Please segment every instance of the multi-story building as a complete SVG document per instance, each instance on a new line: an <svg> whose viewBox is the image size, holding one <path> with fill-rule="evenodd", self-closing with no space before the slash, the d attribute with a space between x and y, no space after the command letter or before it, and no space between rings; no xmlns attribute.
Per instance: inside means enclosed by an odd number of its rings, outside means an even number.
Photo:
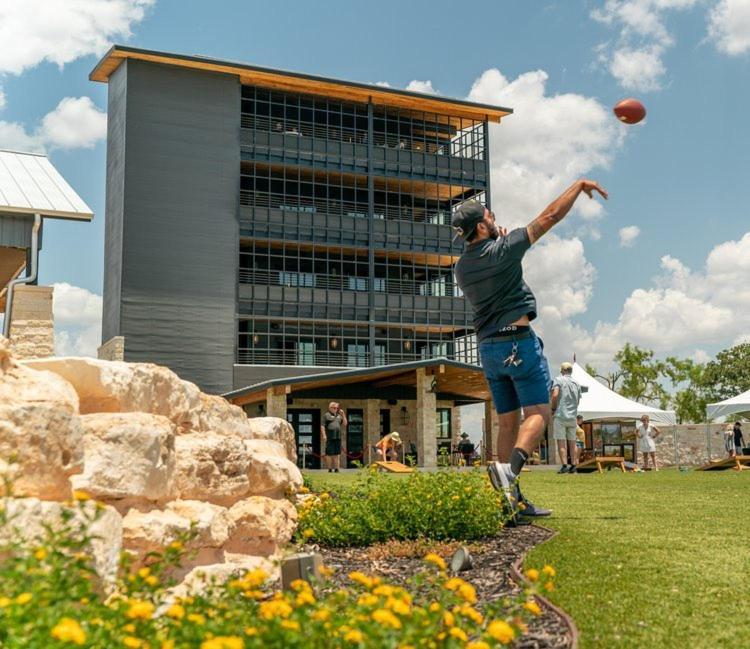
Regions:
<svg viewBox="0 0 750 649"><path fill-rule="evenodd" d="M97 65L90 79L109 83L103 355L116 348L127 359L163 363L210 392L225 392L269 380L442 357L469 363L477 362L469 307L454 283L452 269L463 243L454 243L450 220L455 207L470 197L489 204L488 122L497 122L511 110L442 97L208 59L115 46Z"/></svg>

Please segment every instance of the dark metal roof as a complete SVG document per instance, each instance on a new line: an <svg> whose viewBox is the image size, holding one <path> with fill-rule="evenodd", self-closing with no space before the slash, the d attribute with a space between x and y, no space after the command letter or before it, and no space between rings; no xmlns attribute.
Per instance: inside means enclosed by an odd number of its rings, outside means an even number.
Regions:
<svg viewBox="0 0 750 649"><path fill-rule="evenodd" d="M451 112L451 106L461 114L469 110L477 119L488 118L499 121L501 117L514 113L512 109L493 105L476 103L460 99L405 90L302 73L257 66L239 62L215 59L198 55L185 55L120 45L114 45L97 64L90 74L89 80L107 82L110 75L124 59L132 58L185 67L199 68L254 77L294 81L298 87L301 82L309 86L308 92L315 94L328 94L315 90L315 84L334 85L353 95L360 94L364 97L371 96L401 98L408 98L426 104L423 110L438 112L433 105L442 104L447 112ZM386 100L377 103L388 104ZM305 92L301 87L298 91Z"/></svg>

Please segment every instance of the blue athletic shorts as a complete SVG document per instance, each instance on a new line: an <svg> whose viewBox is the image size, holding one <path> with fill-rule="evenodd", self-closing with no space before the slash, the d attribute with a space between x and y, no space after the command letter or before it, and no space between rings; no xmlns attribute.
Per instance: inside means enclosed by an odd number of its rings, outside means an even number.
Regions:
<svg viewBox="0 0 750 649"><path fill-rule="evenodd" d="M550 399L551 381L548 363L543 351L543 341L532 331L531 336L517 341L517 358L523 361L519 366L504 366L504 360L510 356L514 344L513 340L487 341L480 343L479 349L480 361L491 391L496 410L500 414L511 412L525 406L548 404Z"/></svg>

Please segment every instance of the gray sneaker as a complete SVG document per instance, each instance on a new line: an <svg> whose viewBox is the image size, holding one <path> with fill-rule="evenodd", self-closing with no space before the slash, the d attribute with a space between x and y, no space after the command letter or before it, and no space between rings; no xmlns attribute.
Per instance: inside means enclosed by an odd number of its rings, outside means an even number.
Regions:
<svg viewBox="0 0 750 649"><path fill-rule="evenodd" d="M494 489L498 491L504 495L507 507L511 516L511 520L515 520L518 514L519 493L517 483L517 479L512 472L509 463L491 462L487 469L490 481Z"/></svg>

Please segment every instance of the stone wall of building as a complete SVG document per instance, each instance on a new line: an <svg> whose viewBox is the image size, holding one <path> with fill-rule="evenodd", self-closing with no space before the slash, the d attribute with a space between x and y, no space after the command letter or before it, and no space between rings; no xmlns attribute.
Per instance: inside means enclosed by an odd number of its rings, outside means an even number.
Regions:
<svg viewBox="0 0 750 649"><path fill-rule="evenodd" d="M707 424L685 424L670 426L656 424L662 434L656 439L656 456L660 465L668 466L677 464L684 465L699 465L711 460L727 457L724 449L723 432L726 424L709 424L707 433ZM677 454L675 454L675 445L677 449Z"/></svg>
<svg viewBox="0 0 750 649"><path fill-rule="evenodd" d="M104 343L98 348L97 353L98 358L102 360L117 361L124 361L124 354L125 340L124 336L115 336Z"/></svg>
<svg viewBox="0 0 750 649"><path fill-rule="evenodd" d="M53 287L20 285L14 288L12 318L10 332L10 346L11 352L17 359L25 359L44 358L54 355L54 332L52 306Z"/></svg>

